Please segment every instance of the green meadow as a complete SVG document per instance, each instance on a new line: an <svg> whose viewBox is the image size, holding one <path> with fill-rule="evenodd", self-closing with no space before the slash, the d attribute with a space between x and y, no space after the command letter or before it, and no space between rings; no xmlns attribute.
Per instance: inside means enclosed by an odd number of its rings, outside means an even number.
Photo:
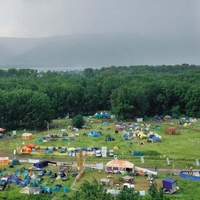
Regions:
<svg viewBox="0 0 200 200"><path fill-rule="evenodd" d="M156 122L152 121L152 119L145 119L144 124L150 124L150 130L162 136L162 142L147 142L146 139L125 140L122 136L122 132L115 133L114 125L121 123L109 120L99 120L91 118L85 118L86 124L92 128L86 129L80 129L76 131L71 131L68 127L72 122L68 119L64 119L54 120L50 129L42 131L21 130L17 130L17 136L13 136L11 131L7 131L8 137L0 139L0 151L2 156L8 156L10 159L15 157L21 159L36 158L55 161L66 162L72 162L76 163L76 157L69 156L67 153L61 153L57 150L50 154L46 153L45 148L51 149L53 148L64 147L68 148L73 147L107 147L108 150L117 146L119 148L115 150L116 158L130 161L136 166L154 169L157 165L159 178L161 180L165 177L172 177L178 180L178 184L180 189L176 194L170 196L171 199L197 199L200 194L199 190L200 182L192 181L180 178L179 176L169 172L164 172L160 169L174 169L175 171L192 167L194 169L199 169L199 166L196 166L195 160L199 159L200 137L200 120L188 126L178 125L179 120L171 120ZM74 189L77 189L85 179L91 181L94 177L98 180L107 176L104 171L92 170L88 169L80 181L73 185L74 181L76 179L69 174L70 178L68 181L64 182L57 182L70 188L72 184ZM28 199L26 195L19 195L20 187L11 185L8 191L0 191L0 198L4 198L9 192L9 199L16 199L21 197L21 199ZM18 147L22 147L28 143L33 143L41 148L32 154L13 154L15 149ZM64 136L54 141L50 141L50 139L46 139L46 142L41 142L41 138L49 134L62 134L60 129L66 129L68 141L61 140ZM89 155L83 157L86 164L95 164L98 162L105 164L112 159L111 157L99 158ZM98 137L84 136L84 133L88 134L92 130L96 132L102 131L102 136ZM22 133L30 131L33 135L32 139L28 140L22 140ZM176 134L166 134L165 129L171 127L176 127ZM142 152L144 159L144 163L141 162L140 156L133 156L133 151L138 151ZM12 169L6 166L7 170L11 173L15 169L24 165L31 165L22 163L21 162L20 166L16 166ZM48 183L48 177L45 176L42 183L51 186L56 183ZM56 196L62 198L63 192L59 191L48 197ZM105 141L106 135L109 135L115 139L114 141ZM47 167L57 172L59 169L52 166ZM127 122L124 122L124 124L130 123L135 125L136 121L131 121ZM171 163L168 165L166 161L167 157ZM70 141L70 134L74 139L74 141ZM140 184L137 184L139 189L146 189L139 186ZM107 125L103 125L103 121L107 121ZM80 133L77 137L75 133ZM141 141L145 144L140 145ZM114 178L118 180L119 176ZM76 166L73 171L77 170ZM137 124L141 126L141 122ZM141 185L142 185L143 180L141 180ZM138 183L140 182L138 178Z"/></svg>

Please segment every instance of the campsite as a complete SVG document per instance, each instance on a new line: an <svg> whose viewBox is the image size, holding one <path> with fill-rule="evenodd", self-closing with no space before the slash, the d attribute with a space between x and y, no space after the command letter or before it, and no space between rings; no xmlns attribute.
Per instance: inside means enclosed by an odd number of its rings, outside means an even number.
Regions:
<svg viewBox="0 0 200 200"><path fill-rule="evenodd" d="M24 131L20 131L10 132L4 132L8 135L0 140L2 157L6 155L8 158L2 162L2 169L7 168L1 173L12 173L17 172L21 167L30 168L34 163L21 163L10 168L10 160L16 159L21 160L49 160L49 165L43 168L47 171L58 174L59 173L60 163L73 163L73 167L66 173L69 178L65 181L61 179L51 182L50 175L42 173L41 180L41 186L45 186L53 189L51 197L54 195L60 197L64 194L63 187L67 190L66 194L69 196L73 189L78 189L85 180L92 181L95 177L99 182L103 180L106 189L121 188L123 185L123 177L128 175L132 171L116 173L120 170L115 173L110 173L103 168L99 167L101 163L105 166L112 160L126 160L133 163L135 172L134 175L134 185L136 190L141 191L147 191L150 183L150 181L144 172L146 170L136 170L138 167L158 173L156 181L158 187L162 187L162 180L166 178L173 178L177 180L180 190L171 196L172 199L181 196L182 199L187 199L187 191L195 189L199 182L192 181L181 179L177 173L183 169L189 169L191 166L194 170L200 168L196 164L196 159L198 159L199 143L199 139L198 135L200 128L200 122L196 119L191 118L185 119L181 119L182 124L180 125L180 119L169 119L162 121L156 121L151 118L146 119L142 122L132 121L122 123L115 120L107 119L99 119L88 117L83 118L92 127L89 129L70 129L70 119L59 119L60 125L56 128L48 129L41 132L36 132L29 130L25 133L31 133L29 138L24 138ZM83 152L85 172L79 181L75 182L75 175L79 171L77 158L80 152ZM22 188L18 186L9 185L8 190L0 192L0 197L7 195L8 191L12 197L12 191L16 193L15 197L22 195L20 191ZM165 129L171 127L176 126L179 131L174 134L166 134ZM99 158L94 152L102 149L102 154ZM114 157L109 157L109 149L114 151ZM120 125L121 130L116 131L116 125ZM62 185L62 189L54 188L57 185ZM50 162L59 162L57 166ZM58 124L58 119L53 122ZM24 181L23 172L21 175ZM105 138L113 138L108 140ZM194 197L197 194L193 193Z"/></svg>

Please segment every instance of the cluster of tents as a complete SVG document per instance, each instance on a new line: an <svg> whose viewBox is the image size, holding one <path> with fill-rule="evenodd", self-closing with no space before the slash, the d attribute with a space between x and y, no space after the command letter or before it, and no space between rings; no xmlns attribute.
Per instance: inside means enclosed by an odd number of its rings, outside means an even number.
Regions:
<svg viewBox="0 0 200 200"><path fill-rule="evenodd" d="M125 140L129 140L146 139L148 143L150 141L153 142L157 142L162 140L162 137L156 133L150 131L150 125L144 124L138 125L140 124L124 124L122 125L115 125L115 130L118 134L118 131L122 131L122 138Z"/></svg>
<svg viewBox="0 0 200 200"><path fill-rule="evenodd" d="M8 173L3 174L3 173L1 170L0 177L0 190L5 190L7 185L12 184L21 187L20 193L29 194L38 194L43 193L50 194L57 191L63 191L64 193L68 193L70 189L65 186L64 187L60 184L56 184L52 187L50 187L44 184L42 184L42 178L37 176L36 173L32 170L24 168L26 167L22 167L15 170L14 170L12 174ZM34 167L43 169L42 168L47 166L48 164L49 163L58 165L56 164L58 163L47 161L42 161L37 163L36 164L35 162ZM12 163L14 165L18 165L17 159L14 159Z"/></svg>

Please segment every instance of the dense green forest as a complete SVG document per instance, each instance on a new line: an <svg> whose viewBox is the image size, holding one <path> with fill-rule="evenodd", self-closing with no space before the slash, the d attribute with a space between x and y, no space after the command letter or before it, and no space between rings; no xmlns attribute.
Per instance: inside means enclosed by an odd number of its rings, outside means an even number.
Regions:
<svg viewBox="0 0 200 200"><path fill-rule="evenodd" d="M117 119L127 119L129 118L159 115L164 115L168 114L174 117L185 116L200 117L199 107L200 103L200 66L183 64L172 66L120 66L118 67L114 66L99 69L87 68L82 71L53 71L39 72L33 69L14 69L0 70L0 126L11 130L18 128L40 129L45 128L53 119L66 117L68 115L73 116L78 114L85 115L92 115L99 111L109 111L116 116Z"/></svg>

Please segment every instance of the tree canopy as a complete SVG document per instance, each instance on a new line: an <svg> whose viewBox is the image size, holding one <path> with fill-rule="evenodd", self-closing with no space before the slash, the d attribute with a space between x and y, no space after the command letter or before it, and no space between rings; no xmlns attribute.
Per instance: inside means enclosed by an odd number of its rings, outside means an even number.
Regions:
<svg viewBox="0 0 200 200"><path fill-rule="evenodd" d="M70 116L83 115L92 115L99 111L110 111L119 119L124 119L137 117L152 116L156 114L165 115L170 115L173 117L185 116L200 117L199 107L200 103L200 67L193 65L183 64L173 66L169 65L155 66L113 66L106 68L96 69L88 68L81 71L51 71L41 72L31 69L16 69L0 70L0 125L8 129L20 128L45 128L52 119L65 117L69 114Z"/></svg>

